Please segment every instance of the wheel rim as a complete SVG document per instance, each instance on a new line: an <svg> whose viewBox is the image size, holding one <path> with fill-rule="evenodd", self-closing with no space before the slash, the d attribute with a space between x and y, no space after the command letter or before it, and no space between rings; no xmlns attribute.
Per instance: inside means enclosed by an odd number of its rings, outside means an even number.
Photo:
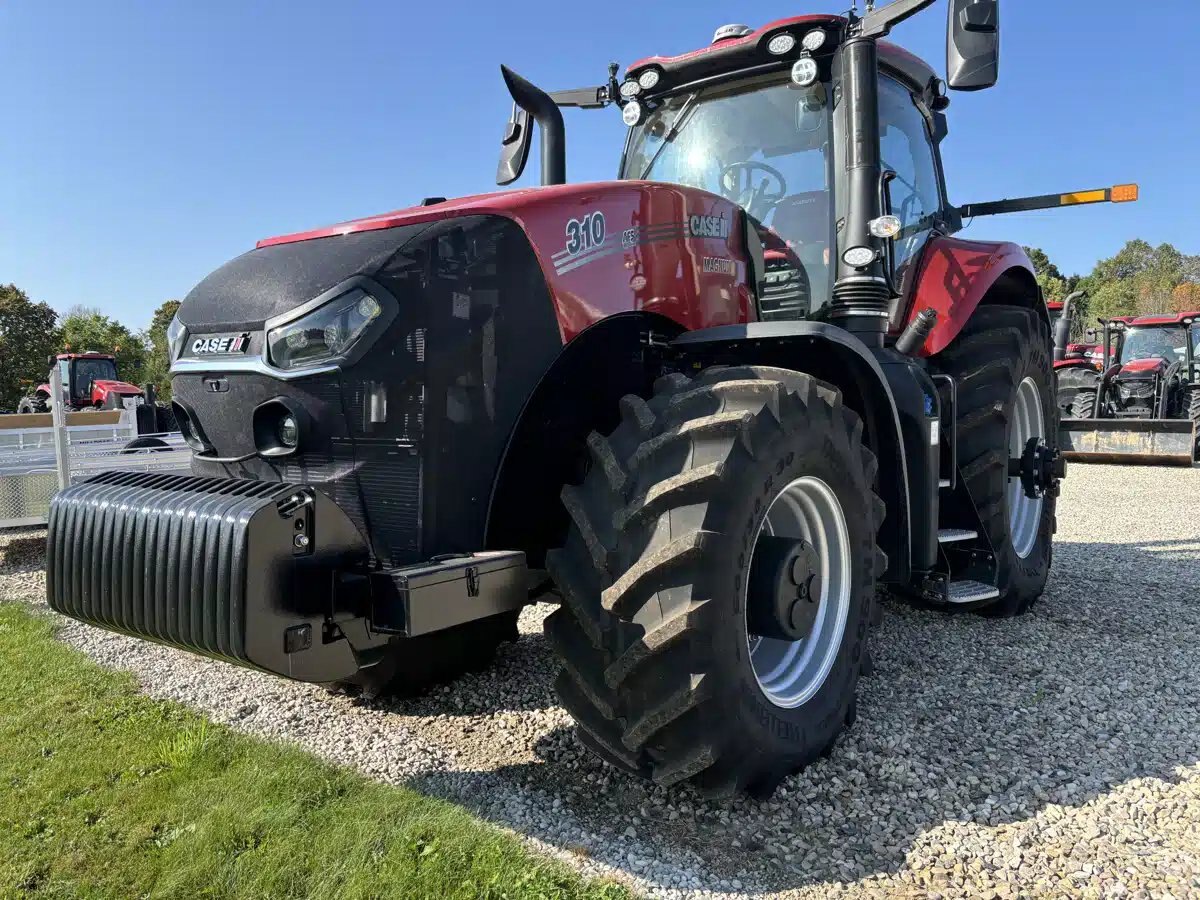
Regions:
<svg viewBox="0 0 1200 900"><path fill-rule="evenodd" d="M1007 500L1011 543L1018 557L1023 559L1029 556L1037 540L1043 508L1043 497L1031 498L1026 495L1019 477L1009 476L1007 488ZM1046 439L1042 401L1037 384L1032 377L1027 377L1019 385L1014 406L1012 426L1010 430L1009 456L1015 458L1021 457L1030 438Z"/></svg>
<svg viewBox="0 0 1200 900"><path fill-rule="evenodd" d="M820 478L806 476L790 483L774 498L758 534L807 540L815 548L820 559L820 578L821 590L816 618L809 636L797 642L746 634L752 669L762 692L771 703L782 708L797 708L808 702L827 679L840 649L850 606L851 586L850 542L844 514L835 492ZM745 607L751 598L745 597Z"/></svg>

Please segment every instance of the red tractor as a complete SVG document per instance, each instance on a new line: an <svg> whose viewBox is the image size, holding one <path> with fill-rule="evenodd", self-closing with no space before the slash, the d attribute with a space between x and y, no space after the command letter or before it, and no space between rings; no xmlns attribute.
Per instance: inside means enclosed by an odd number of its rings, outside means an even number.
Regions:
<svg viewBox="0 0 1200 900"><path fill-rule="evenodd" d="M964 217L1135 198L1132 187L955 207L948 200L940 158L950 89L987 89L998 79L999 13L997 0L950 0L947 79L883 37L935 0L902 0L845 16L809 15L720 30L711 45L677 57L648 57L596 87L548 94L505 68L515 112L504 134L498 181L511 183L526 167L535 122L540 131L542 186L449 200L268 240L214 271L187 295L169 331L176 415L194 454L193 477L107 473L57 495L49 524L48 593L54 609L88 622L303 681L407 692L485 665L501 642L515 638L518 610L537 598L561 602L544 627L561 667L555 686L585 745L616 768L667 785L688 781L705 794L769 793L782 778L822 756L855 717L857 679L869 666L878 586L946 608L1015 617L1032 606L1047 584L1060 477L1050 319L1021 246L956 237ZM567 185L562 107L617 108L628 129L618 181Z"/></svg>
<svg viewBox="0 0 1200 900"><path fill-rule="evenodd" d="M58 365L63 384L69 396L68 408L73 411L96 409L121 409L126 398L145 398L141 388L118 379L115 356L90 351L82 353L63 353L47 360L50 367ZM43 383L30 395L20 400L18 413L43 413L49 411L52 401L52 392L48 383Z"/></svg>
<svg viewBox="0 0 1200 900"><path fill-rule="evenodd" d="M1078 383L1068 419L1063 422L1064 445L1073 458L1096 461L1194 464L1200 457L1200 310L1176 314L1103 319L1103 357L1100 369L1077 376Z"/></svg>

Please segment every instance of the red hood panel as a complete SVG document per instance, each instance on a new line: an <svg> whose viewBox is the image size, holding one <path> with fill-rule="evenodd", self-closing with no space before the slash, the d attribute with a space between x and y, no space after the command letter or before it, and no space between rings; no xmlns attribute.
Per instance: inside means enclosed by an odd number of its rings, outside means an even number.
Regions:
<svg viewBox="0 0 1200 900"><path fill-rule="evenodd" d="M262 239L257 244L257 248L365 231L376 230L467 215L503 215L514 219L517 212L534 204L547 204L567 200L611 187L613 183L588 184L536 187L472 195L426 206L416 206L306 231Z"/></svg>
<svg viewBox="0 0 1200 900"><path fill-rule="evenodd" d="M1166 361L1160 358L1143 359L1133 360L1123 365L1120 374L1143 374L1165 370L1167 366Z"/></svg>
<svg viewBox="0 0 1200 900"><path fill-rule="evenodd" d="M122 381L116 380L98 379L93 382L93 392L102 394L107 393L115 393L125 395L142 395L141 389L134 385Z"/></svg>
<svg viewBox="0 0 1200 900"><path fill-rule="evenodd" d="M552 295L563 341L568 341L602 318L630 311L653 312L690 329L746 322L754 317L741 209L729 200L698 189L653 182L627 180L584 184L560 185L478 195L347 222L338 225L259 241L258 248L467 216L500 216L513 221L528 237Z"/></svg>

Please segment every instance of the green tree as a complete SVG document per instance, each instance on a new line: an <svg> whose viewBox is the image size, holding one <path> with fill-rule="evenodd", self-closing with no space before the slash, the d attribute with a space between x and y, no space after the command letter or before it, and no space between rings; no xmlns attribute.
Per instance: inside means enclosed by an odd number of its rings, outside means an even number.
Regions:
<svg viewBox="0 0 1200 900"><path fill-rule="evenodd" d="M166 333L170 323L179 309L180 300L167 300L155 312L151 323L143 336L147 349L144 377L146 382L154 384L162 401L169 401L171 396L170 375L169 377L170 356Z"/></svg>
<svg viewBox="0 0 1200 900"><path fill-rule="evenodd" d="M71 307L62 323L62 335L64 346L74 352L94 351L113 354L116 358L118 377L127 382L137 384L142 383L146 359L146 348L143 339L118 322L102 314L96 309L83 306Z"/></svg>
<svg viewBox="0 0 1200 900"><path fill-rule="evenodd" d="M1048 277L1060 279L1064 278L1063 274L1049 258L1045 251L1040 248L1024 247L1025 252L1029 257L1034 267L1035 274L1039 276L1044 275Z"/></svg>
<svg viewBox="0 0 1200 900"><path fill-rule="evenodd" d="M1065 276L1041 248L1024 247L1033 265L1037 281L1047 302L1062 302L1066 296L1073 292L1076 284L1079 280L1077 276Z"/></svg>
<svg viewBox="0 0 1200 900"><path fill-rule="evenodd" d="M48 373L47 358L59 351L61 338L57 326L57 314L48 304L31 301L27 294L12 284L0 285L0 409L13 410L30 387L44 381Z"/></svg>
<svg viewBox="0 0 1200 900"><path fill-rule="evenodd" d="M1154 247L1144 240L1136 239L1128 242L1115 256L1100 261L1084 283L1092 296L1092 309L1101 318L1170 312L1177 303L1177 291L1181 285L1200 284L1200 257L1185 255L1169 243Z"/></svg>

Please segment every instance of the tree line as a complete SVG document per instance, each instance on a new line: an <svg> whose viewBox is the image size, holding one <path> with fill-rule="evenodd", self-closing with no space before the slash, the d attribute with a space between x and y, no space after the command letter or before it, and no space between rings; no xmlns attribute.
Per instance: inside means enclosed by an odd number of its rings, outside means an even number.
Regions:
<svg viewBox="0 0 1200 900"><path fill-rule="evenodd" d="M1114 257L1100 260L1090 274L1065 276L1040 248L1025 248L1034 266L1038 281L1047 301L1060 301L1073 292L1086 290L1087 296L1074 317L1074 333L1078 337L1084 329L1094 326L1098 318L1182 313L1200 310L1200 255L1186 255L1167 242L1156 247L1143 240L1130 240Z"/></svg>
<svg viewBox="0 0 1200 900"><path fill-rule="evenodd" d="M21 399L46 380L48 373L47 358L58 353L96 351L115 355L119 379L136 385L154 383L163 399L170 399L169 360L166 331L179 306L179 301L169 299L157 309L148 328L136 332L92 307L74 306L62 317L46 303L33 301L26 292L12 284L0 285L0 411L13 411Z"/></svg>

